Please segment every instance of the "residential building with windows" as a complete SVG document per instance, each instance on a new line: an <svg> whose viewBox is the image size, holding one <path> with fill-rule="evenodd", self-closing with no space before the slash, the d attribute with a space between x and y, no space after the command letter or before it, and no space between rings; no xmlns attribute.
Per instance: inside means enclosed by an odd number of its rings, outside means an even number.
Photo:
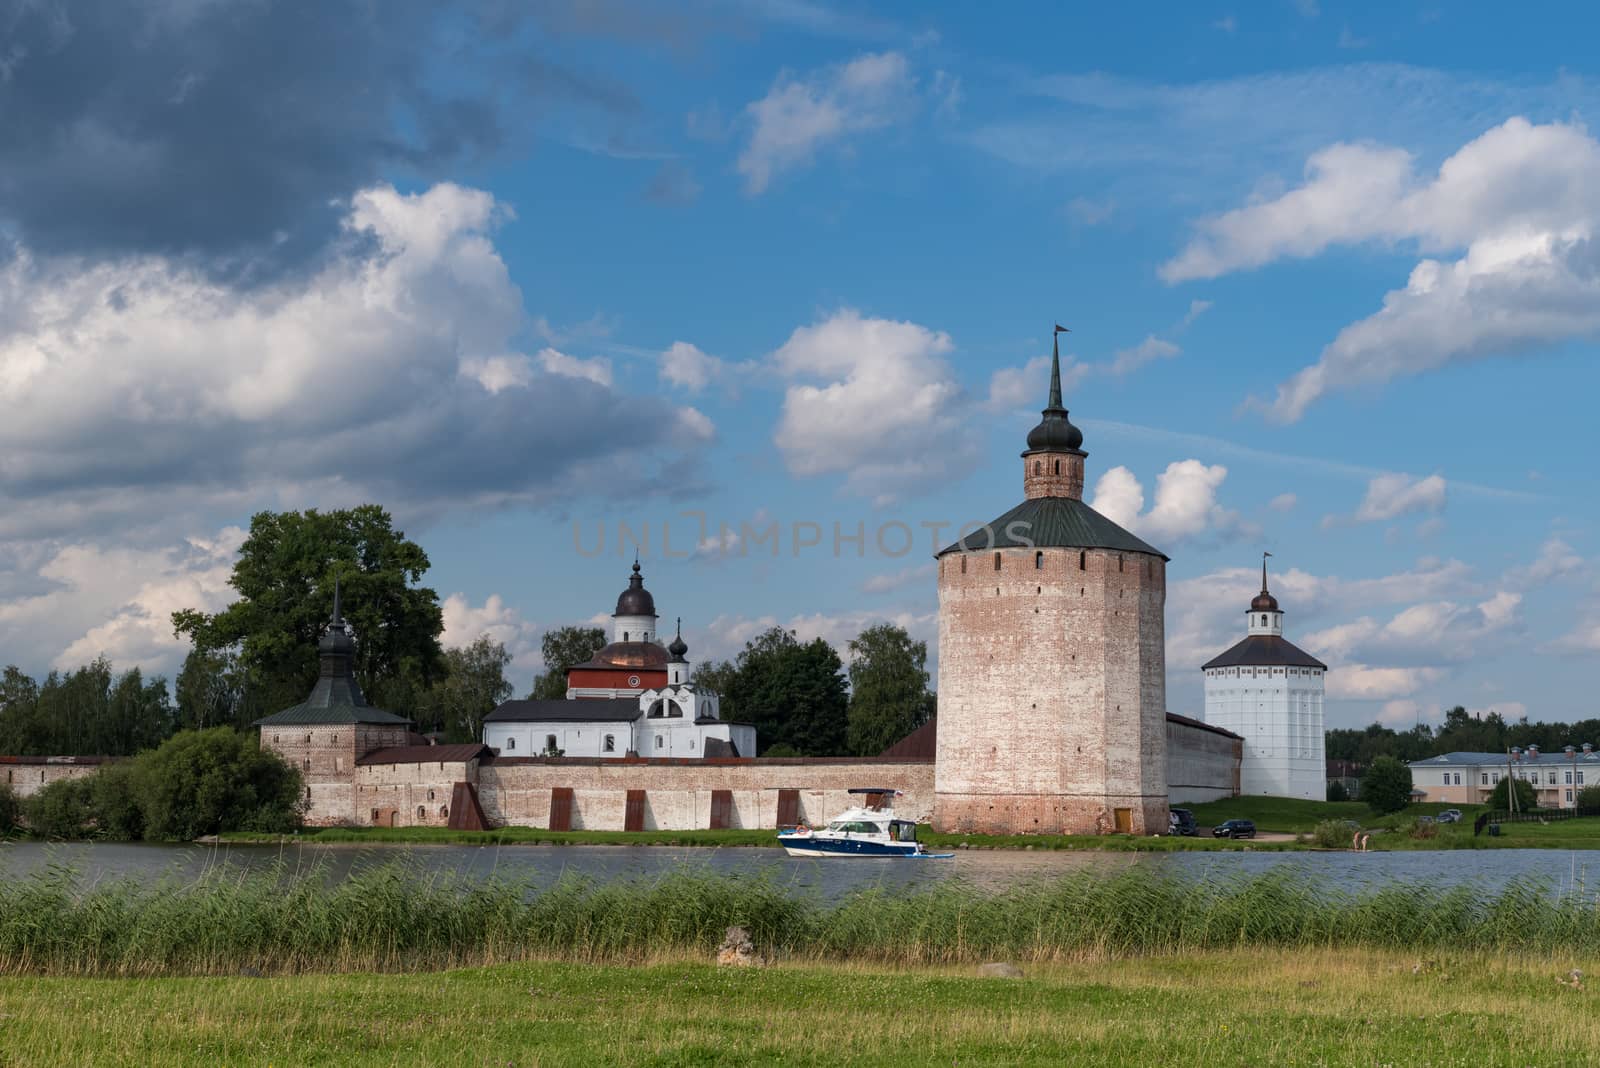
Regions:
<svg viewBox="0 0 1600 1068"><path fill-rule="evenodd" d="M1576 807L1576 798L1586 785L1600 784L1600 757L1589 742L1580 746L1566 745L1560 753L1543 754L1536 745L1523 749L1514 747L1507 753L1457 751L1410 762L1414 789L1422 793L1418 800L1455 804L1486 804L1496 785L1508 775L1527 781L1535 789L1538 807L1552 809Z"/></svg>

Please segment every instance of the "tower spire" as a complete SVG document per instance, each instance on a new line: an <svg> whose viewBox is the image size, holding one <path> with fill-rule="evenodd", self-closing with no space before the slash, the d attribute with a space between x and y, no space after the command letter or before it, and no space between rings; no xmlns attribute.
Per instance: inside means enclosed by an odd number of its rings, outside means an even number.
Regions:
<svg viewBox="0 0 1600 1068"><path fill-rule="evenodd" d="M1071 331L1057 324L1054 329L1052 362L1047 412L1063 408L1059 358L1059 333Z"/></svg>
<svg viewBox="0 0 1600 1068"><path fill-rule="evenodd" d="M1267 569L1266 560L1273 555L1267 551L1263 551L1262 568L1262 594L1268 594Z"/></svg>

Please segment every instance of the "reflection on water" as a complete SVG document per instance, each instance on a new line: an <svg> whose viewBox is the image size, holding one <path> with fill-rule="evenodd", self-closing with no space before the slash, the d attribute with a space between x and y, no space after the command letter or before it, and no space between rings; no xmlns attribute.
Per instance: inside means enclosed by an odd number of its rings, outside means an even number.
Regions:
<svg viewBox="0 0 1600 1068"><path fill-rule="evenodd" d="M1467 883L1492 893L1513 879L1532 876L1556 890L1591 890L1600 880L1600 851L1507 849L1353 854L1349 853L1208 852L1143 854L1086 852L960 851L949 860L793 859L775 849L600 846L375 846L371 845L189 846L113 843L51 845L25 842L0 844L0 878L12 879L53 866L70 868L87 883L123 876L151 882L167 875L184 881L217 864L262 870L282 863L292 870L323 869L330 879L342 879L353 871L403 858L420 871L480 879L496 876L542 888L569 874L600 881L649 879L686 866L716 874L765 878L780 886L835 898L855 889L876 886L892 891L957 878L987 889L1083 870L1114 872L1136 866L1197 879L1251 876L1289 864L1309 880L1336 889L1354 891L1396 881L1422 883L1442 890Z"/></svg>

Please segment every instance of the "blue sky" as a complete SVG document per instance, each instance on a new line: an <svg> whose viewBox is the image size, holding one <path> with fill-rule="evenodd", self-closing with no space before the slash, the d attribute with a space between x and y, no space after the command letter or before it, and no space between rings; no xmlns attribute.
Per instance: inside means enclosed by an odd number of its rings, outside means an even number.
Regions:
<svg viewBox="0 0 1600 1068"><path fill-rule="evenodd" d="M255 510L382 502L430 553L452 643L489 633L513 650L520 689L536 669L543 630L607 613L632 561L618 528L650 526L644 570L664 616L682 616L693 659L727 655L772 623L843 644L866 624L893 619L936 646L931 524L989 520L1021 499L1017 453L1044 400L1051 324L1064 322L1067 405L1085 433L1090 501L1172 556L1167 621L1170 710L1199 714L1199 664L1235 641L1266 549L1292 638L1329 662L1330 725L1435 720L1448 705L1556 720L1592 715L1581 695L1600 648L1589 420L1600 318L1600 141L1588 130L1600 93L1583 9L1506 13L1497 5L1189 5L1157 17L1046 5L827 6L798 0L665 6L612 1L519 7L193 6L32 5L0 28L0 232L0 658L38 673L104 652L121 665L174 672L183 655L165 620L175 607L221 607L240 530ZM778 545L706 544L729 532L778 530Z"/></svg>

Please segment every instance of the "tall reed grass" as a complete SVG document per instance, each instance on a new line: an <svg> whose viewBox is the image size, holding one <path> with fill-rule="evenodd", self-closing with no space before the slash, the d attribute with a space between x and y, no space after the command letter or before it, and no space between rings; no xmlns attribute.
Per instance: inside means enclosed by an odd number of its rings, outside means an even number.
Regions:
<svg viewBox="0 0 1600 1068"><path fill-rule="evenodd" d="M569 878L539 892L511 882L425 874L397 861L332 882L325 871L252 871L220 865L191 880L148 884L118 879L84 886L71 870L57 868L0 884L0 974L151 975L427 970L528 959L624 962L708 954L732 923L746 927L762 950L784 958L938 965L1005 959L1035 962L1137 956L1234 947L1438 949L1469 951L1600 950L1600 909L1587 895L1557 895L1526 881L1487 895L1467 886L1441 890L1422 884L1398 884L1356 894L1331 891L1285 869L1252 878L1197 882L1135 870L1112 875L1081 873L989 893L953 880L913 892L868 889L831 904L758 878L721 876L688 869L647 881L597 883Z"/></svg>

